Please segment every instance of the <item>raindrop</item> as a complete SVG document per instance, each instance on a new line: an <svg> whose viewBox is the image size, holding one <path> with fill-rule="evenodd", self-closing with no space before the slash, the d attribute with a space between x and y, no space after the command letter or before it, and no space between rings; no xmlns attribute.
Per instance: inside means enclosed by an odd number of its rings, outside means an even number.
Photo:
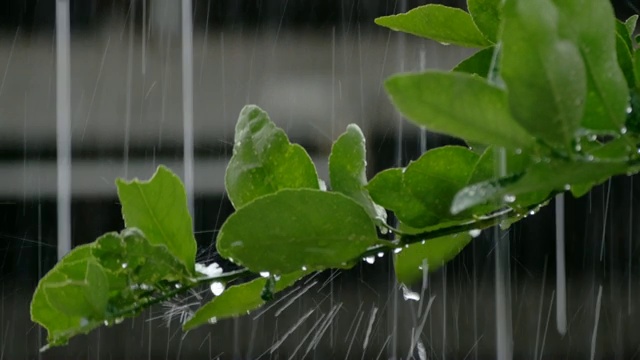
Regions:
<svg viewBox="0 0 640 360"><path fill-rule="evenodd" d="M404 300L419 301L420 299L421 298L419 293L412 291L407 287L403 285L402 284L402 290Z"/></svg>
<svg viewBox="0 0 640 360"><path fill-rule="evenodd" d="M374 264L375 260L375 257L373 256L368 256L370 257L365 257L364 260L365 261L370 264Z"/></svg>
<svg viewBox="0 0 640 360"><path fill-rule="evenodd" d="M380 228L379 226L380 233L383 235L385 235L389 233L389 231L386 227L382 226Z"/></svg>
<svg viewBox="0 0 640 360"><path fill-rule="evenodd" d="M264 271L259 273L261 277L266 278L267 278L271 275L270 274L268 271Z"/></svg>
<svg viewBox="0 0 640 360"><path fill-rule="evenodd" d="M515 154L519 155L522 154L522 149L518 148L515 150Z"/></svg>
<svg viewBox="0 0 640 360"><path fill-rule="evenodd" d="M582 148L580 144L576 144L575 149L575 150L579 152L580 150L581 152Z"/></svg>
<svg viewBox="0 0 640 360"><path fill-rule="evenodd" d="M479 229L474 229L469 231L469 235L474 238L478 237L481 233L481 230Z"/></svg>
<svg viewBox="0 0 640 360"><path fill-rule="evenodd" d="M208 319L208 323L210 324L214 324L217 323L217 318L215 317L211 317L213 318Z"/></svg>
<svg viewBox="0 0 640 360"><path fill-rule="evenodd" d="M627 133L627 129L626 127L622 127L620 130L621 135L622 134L626 134Z"/></svg>
<svg viewBox="0 0 640 360"><path fill-rule="evenodd" d="M627 106L626 111L627 114L630 114L632 111L633 110L631 106L629 106L631 105Z"/></svg>
<svg viewBox="0 0 640 360"><path fill-rule="evenodd" d="M511 203L512 203L516 200L516 196L511 194L505 194L503 198L504 202Z"/></svg>
<svg viewBox="0 0 640 360"><path fill-rule="evenodd" d="M88 319L83 317L83 318L80 319L80 326L83 327L89 324L89 323Z"/></svg>
<svg viewBox="0 0 640 360"><path fill-rule="evenodd" d="M225 285L223 283L219 282L214 282L210 284L211 293L212 291L213 295L218 296L222 294L225 289Z"/></svg>
<svg viewBox="0 0 640 360"><path fill-rule="evenodd" d="M321 179L318 179L319 187L320 190L323 191L327 191L327 186L325 181Z"/></svg>
<svg viewBox="0 0 640 360"><path fill-rule="evenodd" d="M565 184L564 186L564 190L568 191L571 190L571 185L569 184Z"/></svg>
<svg viewBox="0 0 640 360"><path fill-rule="evenodd" d="M306 271L307 269L307 267L305 266L303 266L301 267L302 271Z"/></svg>
<svg viewBox="0 0 640 360"><path fill-rule="evenodd" d="M123 269L127 268L128 264L126 263L122 263L121 266Z"/></svg>
<svg viewBox="0 0 640 360"><path fill-rule="evenodd" d="M376 255L380 258L382 258L384 256L384 252L380 252Z"/></svg>
<svg viewBox="0 0 640 360"><path fill-rule="evenodd" d="M401 248L396 248L392 251L396 254L400 253L403 249Z"/></svg>

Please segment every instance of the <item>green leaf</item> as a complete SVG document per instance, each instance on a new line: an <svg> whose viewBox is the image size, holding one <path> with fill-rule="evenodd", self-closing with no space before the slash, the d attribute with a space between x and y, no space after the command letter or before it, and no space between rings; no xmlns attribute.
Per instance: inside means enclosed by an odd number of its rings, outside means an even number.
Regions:
<svg viewBox="0 0 640 360"><path fill-rule="evenodd" d="M420 74L405 74L393 76L385 82L385 86L396 108L409 119L430 130L484 144L526 149L533 147L534 139L511 117L506 92L489 84L486 80L476 76L460 73L427 72Z"/></svg>
<svg viewBox="0 0 640 360"><path fill-rule="evenodd" d="M627 28L627 23L621 21L616 19L615 24L616 34L622 39L623 43L629 52L633 52L634 48L633 43L633 31L630 32L628 26ZM630 17L627 21L631 21L633 17ZM635 27L635 22L633 22L633 27ZM637 14L636 17L637 20Z"/></svg>
<svg viewBox="0 0 640 360"><path fill-rule="evenodd" d="M180 260L191 273L195 272L195 256L197 247L192 230L192 220L187 208L186 195L184 188L179 178L164 166L160 166L149 181L142 181L138 180L126 181L121 179L117 181L118 194L122 207L122 211L126 226L140 229L151 245L164 245L173 256Z"/></svg>
<svg viewBox="0 0 640 360"><path fill-rule="evenodd" d="M391 169L383 171L374 177L368 186L371 196L376 202L393 211L400 221L414 228L423 228L454 220L466 219L466 215L454 216L450 213L450 206L455 194L466 185L474 165L478 159L478 155L466 148L457 146L449 146L429 150L416 161L411 163L406 169Z"/></svg>
<svg viewBox="0 0 640 360"><path fill-rule="evenodd" d="M474 22L487 39L497 44L499 30L501 19L501 4L502 0L468 0L467 3L468 10L472 17Z"/></svg>
<svg viewBox="0 0 640 360"><path fill-rule="evenodd" d="M636 80L636 84L638 84L639 85L636 89L640 90L640 54L640 50L638 50L634 52L633 57L635 74Z"/></svg>
<svg viewBox="0 0 640 360"><path fill-rule="evenodd" d="M358 257L370 247L384 242L378 239L373 221L361 206L349 198L341 194L309 189L285 189L275 193L261 197L239 209L229 217L220 230L217 241L218 252L224 257L257 273L267 271L273 274L285 274L302 269L317 270L332 268L349 267L351 261Z"/></svg>
<svg viewBox="0 0 640 360"><path fill-rule="evenodd" d="M520 124L533 135L553 145L567 148L575 136L582 119L587 85L585 74L585 67L578 48L571 42L561 39L558 35L557 23L559 18L558 11L550 0L528 1L507 0L503 10L504 20L502 57L500 65L502 78L508 87L510 111Z"/></svg>
<svg viewBox="0 0 640 360"><path fill-rule="evenodd" d="M350 124L347 128L347 131L338 138L333 145L329 159L329 173L332 190L343 194L351 198L361 205L366 210L370 217L384 224L386 221L386 213L385 209L374 203L365 187L367 183L366 172L366 148L364 135L358 126L354 124Z"/></svg>
<svg viewBox="0 0 640 360"><path fill-rule="evenodd" d="M406 13L402 14L380 17L375 20L376 24L389 28L395 31L399 31L434 40L446 44L451 44L468 47L485 47L491 45L490 41L486 39L474 23L470 15L461 9L448 7L434 4L431 4L415 8Z"/></svg>
<svg viewBox="0 0 640 360"><path fill-rule="evenodd" d="M638 14L635 14L631 16L624 22L624 24L627 30L629 37L632 38L635 31L635 30L639 16Z"/></svg>
<svg viewBox="0 0 640 360"><path fill-rule="evenodd" d="M227 289L220 295L216 297L208 303L197 310L195 314L183 325L183 330L188 331L207 323L213 323L226 318L244 315L262 306L265 302L261 297L261 293L267 283L268 279L262 278L258 278L243 284L232 286ZM298 271L293 273L283 275L276 281L275 290L277 292L281 291L292 285L306 274L306 272Z"/></svg>
<svg viewBox="0 0 640 360"><path fill-rule="evenodd" d="M105 281L104 274L91 255L91 249L89 245L84 245L76 248L66 256L50 271L41 279L34 293L30 308L32 322L37 322L47 329L49 346L57 346L66 344L70 338L76 335L86 333L101 325L100 312L104 312L108 290L108 285Z"/></svg>
<svg viewBox="0 0 640 360"><path fill-rule="evenodd" d="M256 106L250 105L243 108L238 119L235 130L235 140L232 157L227 167L225 177L225 185L229 198L236 209L259 197L287 188L304 188L319 189L319 182L315 167L310 157L300 145L290 143L287 135L270 120L267 113Z"/></svg>
<svg viewBox="0 0 640 360"><path fill-rule="evenodd" d="M558 22L559 35L563 38L570 41L577 46L584 61L588 83L588 91L584 111L584 116L581 125L590 130L618 133L624 125L626 104L628 96L628 89L622 72L618 66L616 55L616 45L614 13L610 1L606 0L592 0L587 2L583 0L554 0L559 15ZM560 68L569 69L565 64L558 64Z"/></svg>
<svg viewBox="0 0 640 360"><path fill-rule="evenodd" d="M493 57L495 49L495 47L491 47L482 49L475 53L473 55L459 63L452 71L461 72L479 75L480 77L487 78L490 70Z"/></svg>
<svg viewBox="0 0 640 360"><path fill-rule="evenodd" d="M624 41L620 35L616 35L616 47L617 59L619 66L623 73L628 87L632 89L636 87L636 79L634 66L632 57L631 53L624 43Z"/></svg>
<svg viewBox="0 0 640 360"><path fill-rule="evenodd" d="M559 160L535 163L529 167L525 173L510 176L495 180L490 180L472 185L461 190L454 198L451 210L455 214L477 205L492 201L500 201L513 202L520 195L532 192L544 192L561 191L571 184L578 184L594 182L617 174L623 174L627 172L627 161L599 161L595 160L584 162Z"/></svg>
<svg viewBox="0 0 640 360"><path fill-rule="evenodd" d="M408 285L422 280L424 272L422 267L426 264L430 273L437 270L460 253L465 246L471 241L472 237L467 233L460 233L452 235L428 240L423 244L419 243L410 245L399 253L395 254L394 265L396 277L400 282Z"/></svg>

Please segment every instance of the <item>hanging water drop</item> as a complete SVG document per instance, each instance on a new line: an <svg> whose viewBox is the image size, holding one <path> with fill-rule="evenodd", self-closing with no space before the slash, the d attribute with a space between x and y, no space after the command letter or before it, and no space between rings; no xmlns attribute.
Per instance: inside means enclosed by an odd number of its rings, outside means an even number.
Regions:
<svg viewBox="0 0 640 360"><path fill-rule="evenodd" d="M375 257L373 256L368 256L370 257L365 257L364 260L369 264L374 264L375 260Z"/></svg>
<svg viewBox="0 0 640 360"><path fill-rule="evenodd" d="M126 269L128 265L127 263L122 263L121 266L123 269Z"/></svg>
<svg viewBox="0 0 640 360"><path fill-rule="evenodd" d="M564 186L564 190L568 191L571 190L571 185L569 184L565 184Z"/></svg>
<svg viewBox="0 0 640 360"><path fill-rule="evenodd" d="M270 274L268 271L264 271L259 273L261 277L266 278L267 278L271 275Z"/></svg>
<svg viewBox="0 0 640 360"><path fill-rule="evenodd" d="M625 134L627 133L627 129L626 127L622 127L620 130L620 133L624 135Z"/></svg>
<svg viewBox="0 0 640 360"><path fill-rule="evenodd" d="M376 255L380 258L382 258L384 256L384 252L380 252Z"/></svg>
<svg viewBox="0 0 640 360"><path fill-rule="evenodd" d="M508 203L512 203L515 202L516 198L516 196L511 194L505 194L503 198L504 202Z"/></svg>
<svg viewBox="0 0 640 360"><path fill-rule="evenodd" d="M626 113L629 114L634 110L632 108L629 104L626 109Z"/></svg>
<svg viewBox="0 0 640 360"><path fill-rule="evenodd" d="M307 269L307 267L305 266L303 266L301 267L302 271L306 271Z"/></svg>
<svg viewBox="0 0 640 360"><path fill-rule="evenodd" d="M212 291L213 295L218 296L222 294L225 289L225 285L223 283L219 282L214 282L210 284L211 293Z"/></svg>
<svg viewBox="0 0 640 360"><path fill-rule="evenodd" d="M482 230L478 229L474 229L469 231L469 235L474 238L478 237L481 233Z"/></svg>
<svg viewBox="0 0 640 360"><path fill-rule="evenodd" d="M401 286L404 300L419 301L421 297L420 298L420 294L411 290L407 287L404 285Z"/></svg>
<svg viewBox="0 0 640 360"><path fill-rule="evenodd" d="M216 324L217 322L217 318L215 317L210 317L212 318L208 319L208 323L211 324Z"/></svg>
<svg viewBox="0 0 640 360"><path fill-rule="evenodd" d="M319 189L322 191L327 191L327 186L325 181L321 179L318 179Z"/></svg>
<svg viewBox="0 0 640 360"><path fill-rule="evenodd" d="M394 254L396 254L400 253L403 249L401 248L396 248L393 250Z"/></svg>

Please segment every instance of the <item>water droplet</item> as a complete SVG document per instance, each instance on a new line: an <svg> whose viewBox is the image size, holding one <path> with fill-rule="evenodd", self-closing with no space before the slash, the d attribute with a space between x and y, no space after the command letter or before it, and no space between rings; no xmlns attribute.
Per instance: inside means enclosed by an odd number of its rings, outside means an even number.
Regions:
<svg viewBox="0 0 640 360"><path fill-rule="evenodd" d="M403 297L405 300L418 301L420 300L420 294L411 290L405 286L403 285L402 284L402 289Z"/></svg>
<svg viewBox="0 0 640 360"><path fill-rule="evenodd" d="M531 210L530 212L529 210L529 215L535 215L536 214L535 210Z"/></svg>
<svg viewBox="0 0 640 360"><path fill-rule="evenodd" d="M589 135L588 138L589 141L596 141L597 139L597 135L593 134L591 135Z"/></svg>
<svg viewBox="0 0 640 360"><path fill-rule="evenodd" d="M403 249L401 248L396 248L392 251L396 254L400 253Z"/></svg>
<svg viewBox="0 0 640 360"><path fill-rule="evenodd" d="M384 252L380 252L376 255L380 258L382 258L384 256Z"/></svg>
<svg viewBox="0 0 640 360"><path fill-rule="evenodd" d="M370 257L365 257L364 260L369 264L374 264L375 260L375 257L373 256L368 256Z"/></svg>
<svg viewBox="0 0 640 360"><path fill-rule="evenodd" d="M633 110L631 106L627 106L626 111L627 114L630 114Z"/></svg>
<svg viewBox="0 0 640 360"><path fill-rule="evenodd" d="M271 274L267 271L263 271L265 272L261 272L259 273L261 277L266 278L268 278L270 275Z"/></svg>
<svg viewBox="0 0 640 360"><path fill-rule="evenodd" d="M474 229L469 231L469 235L474 238L478 237L481 233L482 230L478 229Z"/></svg>
<svg viewBox="0 0 640 360"><path fill-rule="evenodd" d="M216 324L217 322L217 318L215 317L210 317L212 318L208 319L208 323L211 324Z"/></svg>
<svg viewBox="0 0 640 360"><path fill-rule="evenodd" d="M173 286L177 289L179 289L183 286L180 284L176 284Z"/></svg>
<svg viewBox="0 0 640 360"><path fill-rule="evenodd" d="M388 234L389 232L388 228L387 228L383 226L381 226L380 228L379 226L380 233L384 235Z"/></svg>
<svg viewBox="0 0 640 360"><path fill-rule="evenodd" d="M89 323L88 319L83 317L83 318L80 319L80 326L83 327L89 324Z"/></svg>
<svg viewBox="0 0 640 360"><path fill-rule="evenodd" d="M512 203L516 200L516 196L511 194L505 194L503 198L504 202L508 203Z"/></svg>
<svg viewBox="0 0 640 360"><path fill-rule="evenodd" d="M235 241L231 243L231 247L239 247L243 246L243 242L241 241Z"/></svg>
<svg viewBox="0 0 640 360"><path fill-rule="evenodd" d="M582 150L582 148L580 144L576 144L575 146L575 150L578 151L578 152Z"/></svg>
<svg viewBox="0 0 640 360"><path fill-rule="evenodd" d="M522 149L518 148L515 150L515 154L519 155L522 154Z"/></svg>
<svg viewBox="0 0 640 360"><path fill-rule="evenodd" d="M568 191L571 190L571 185L569 184L565 184L564 186L564 190Z"/></svg>
<svg viewBox="0 0 640 360"><path fill-rule="evenodd" d="M222 294L225 289L225 285L223 283L219 282L214 282L210 284L211 293L212 291L213 295L218 296Z"/></svg>
<svg viewBox="0 0 640 360"><path fill-rule="evenodd" d="M320 190L323 191L327 191L327 186L325 181L321 179L318 179L319 187Z"/></svg>
<svg viewBox="0 0 640 360"><path fill-rule="evenodd" d="M626 134L627 133L627 129L626 127L622 127L620 130L621 135L622 134Z"/></svg>
<svg viewBox="0 0 640 360"><path fill-rule="evenodd" d="M307 267L306 266L302 266L301 269L302 271L306 271L307 269Z"/></svg>
<svg viewBox="0 0 640 360"><path fill-rule="evenodd" d="M122 263L121 266L123 269L127 268L128 264L126 263Z"/></svg>

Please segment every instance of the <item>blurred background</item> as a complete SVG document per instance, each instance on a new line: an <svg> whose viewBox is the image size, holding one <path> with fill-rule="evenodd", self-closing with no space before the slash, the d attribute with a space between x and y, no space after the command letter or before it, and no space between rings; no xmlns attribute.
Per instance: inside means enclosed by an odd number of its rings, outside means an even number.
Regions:
<svg viewBox="0 0 640 360"><path fill-rule="evenodd" d="M235 122L243 104L257 104L311 154L322 178L327 179L327 157L332 141L351 123L359 124L367 137L370 176L388 167L404 165L428 149L460 141L426 132L403 120L391 107L381 83L394 72L452 68L472 51L390 32L373 24L373 18L404 11L429 1L349 0L0 0L0 359L170 359L339 358L492 359L497 354L494 233L485 230L460 256L415 289L422 296L420 301L405 300L404 290L394 280L391 261L386 257L350 270L320 273L284 294L275 305L240 319L227 320L183 335L179 318L205 301L191 295L157 307L138 318L73 339L68 346L38 353L47 340L45 332L29 320L28 306L38 279L57 262L58 249L94 241L98 235L124 227L113 181L118 177L148 178L158 164L165 164L182 176L192 191L200 262L220 261L213 250L216 231L233 209L224 194L224 169L230 156ZM553 204L510 229L507 274L514 358L625 359L640 357L640 263L638 252L638 181L623 176L601 186L580 200L567 197L564 207L565 258L556 258L556 215ZM558 315L556 268L563 263L566 271L566 313ZM611 1L620 20L639 12L635 1ZM566 315L569 331L562 335L556 327L556 316ZM68 29L62 26L67 14L56 10L56 4L68 7ZM465 8L465 0L440 3ZM424 310L433 296L430 312Z"/></svg>

